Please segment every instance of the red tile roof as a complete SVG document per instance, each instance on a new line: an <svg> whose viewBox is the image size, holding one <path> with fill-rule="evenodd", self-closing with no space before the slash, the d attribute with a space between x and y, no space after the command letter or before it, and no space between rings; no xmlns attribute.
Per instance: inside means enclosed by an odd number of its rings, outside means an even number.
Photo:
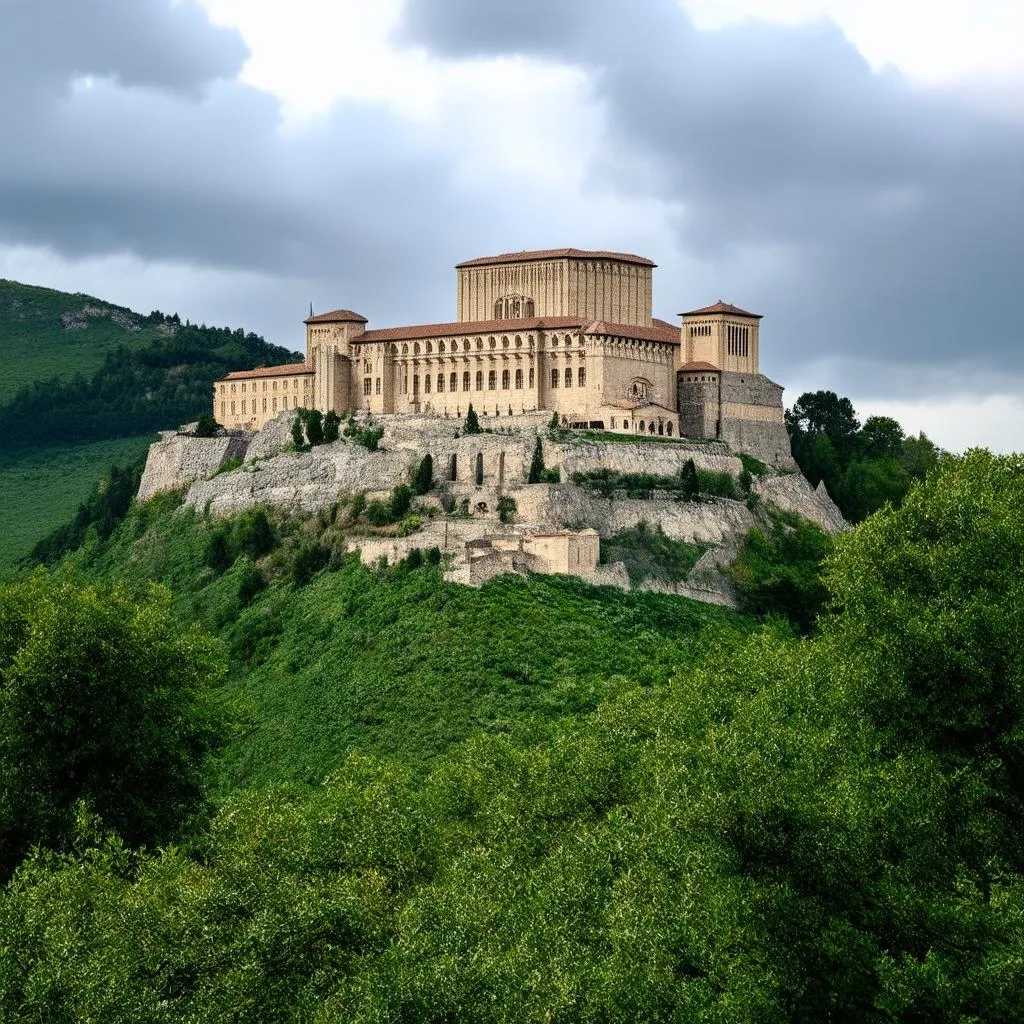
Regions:
<svg viewBox="0 0 1024 1024"><path fill-rule="evenodd" d="M684 317L700 315L719 314L725 314L754 319L761 319L762 315L749 312L729 303L720 300L712 305L679 314Z"/></svg>
<svg viewBox="0 0 1024 1024"><path fill-rule="evenodd" d="M683 371L694 372L706 372L708 371L721 372L719 368L708 362L704 361L690 361L678 368Z"/></svg>
<svg viewBox="0 0 1024 1024"><path fill-rule="evenodd" d="M654 262L644 257L632 254L608 251L591 251L572 248L561 248L544 250L513 252L467 260L456 265L456 269L497 264L528 262L557 259L609 260L632 263L652 267L657 266Z"/></svg>
<svg viewBox="0 0 1024 1024"><path fill-rule="evenodd" d="M659 327L672 330L678 334L680 330L679 324L673 324L656 317L652 319L653 325Z"/></svg>
<svg viewBox="0 0 1024 1024"><path fill-rule="evenodd" d="M363 316L350 310L344 309L339 309L333 311L308 317L303 323L354 322L365 323L369 321Z"/></svg>
<svg viewBox="0 0 1024 1024"><path fill-rule="evenodd" d="M254 369L245 371L233 371L220 380L229 381L252 378L262 378L292 376L303 374L312 374L313 370L304 363L283 364L265 367L258 367Z"/></svg>
<svg viewBox="0 0 1024 1024"><path fill-rule="evenodd" d="M580 317L536 317L518 319L457 322L386 328L370 330L352 339L354 343L419 339L455 335L522 332L531 330L560 329L583 326L584 322Z"/></svg>
<svg viewBox="0 0 1024 1024"><path fill-rule="evenodd" d="M602 322L589 322L579 317L563 316L551 316L506 320L455 322L369 330L351 340L356 344L390 341L406 341L440 337L523 332L537 330L562 330L572 328L584 329L586 334L599 334L676 344L680 342L680 329L669 326L642 327Z"/></svg>

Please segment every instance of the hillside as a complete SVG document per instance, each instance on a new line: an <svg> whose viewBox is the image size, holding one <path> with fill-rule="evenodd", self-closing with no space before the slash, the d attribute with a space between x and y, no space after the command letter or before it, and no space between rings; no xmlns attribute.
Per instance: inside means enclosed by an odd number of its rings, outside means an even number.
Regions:
<svg viewBox="0 0 1024 1024"><path fill-rule="evenodd" d="M81 293L72 294L0 280L0 341L7 371L0 385L0 482L5 494L5 518L11 525L0 542L0 565L28 554L32 544L69 517L111 464L135 461L157 429L185 422L208 410L212 381L231 369L292 361L296 355L250 332L192 324L156 311L146 316Z"/></svg>

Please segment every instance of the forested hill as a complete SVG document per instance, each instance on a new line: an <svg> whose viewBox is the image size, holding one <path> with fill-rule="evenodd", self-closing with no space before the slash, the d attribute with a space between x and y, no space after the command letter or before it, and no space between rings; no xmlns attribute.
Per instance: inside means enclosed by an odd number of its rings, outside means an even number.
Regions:
<svg viewBox="0 0 1024 1024"><path fill-rule="evenodd" d="M156 310L145 316L79 293L71 294L0 280L0 335L8 376L18 390L0 390L0 434L8 445L44 445L127 437L175 425L208 410L212 381L230 370L295 361L296 354L251 332L197 325Z"/></svg>

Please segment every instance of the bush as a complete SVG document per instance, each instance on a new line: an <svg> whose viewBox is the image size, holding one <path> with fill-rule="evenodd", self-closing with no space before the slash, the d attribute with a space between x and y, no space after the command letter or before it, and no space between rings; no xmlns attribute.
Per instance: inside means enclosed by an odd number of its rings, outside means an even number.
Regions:
<svg viewBox="0 0 1024 1024"><path fill-rule="evenodd" d="M414 570L420 568L423 564L423 554L421 549L417 547L410 550L405 560L408 570Z"/></svg>
<svg viewBox="0 0 1024 1024"><path fill-rule="evenodd" d="M503 495L498 498L497 508L499 520L505 524L514 523L517 511L517 504L514 498L508 495Z"/></svg>
<svg viewBox="0 0 1024 1024"><path fill-rule="evenodd" d="M314 543L303 542L296 550L292 560L291 571L291 577L295 587L303 587L311 580L314 575L327 565L330 556L328 551L319 545Z"/></svg>
<svg viewBox="0 0 1024 1024"><path fill-rule="evenodd" d="M414 475L413 488L417 495L424 495L432 489L433 485L433 460L431 454L427 452L421 461Z"/></svg>
<svg viewBox="0 0 1024 1024"><path fill-rule="evenodd" d="M538 435L535 440L535 445L527 477L527 483L537 483L541 482L545 469L543 455L543 448L540 436Z"/></svg>
<svg viewBox="0 0 1024 1024"><path fill-rule="evenodd" d="M324 443L332 443L338 440L340 429L340 416L332 409L327 412L324 418L323 425L323 439Z"/></svg>
<svg viewBox="0 0 1024 1024"><path fill-rule="evenodd" d="M296 417L292 422L291 429L292 443L297 451L303 451L306 447L306 443L303 428L303 422L302 413L306 410L298 410Z"/></svg>
<svg viewBox="0 0 1024 1024"><path fill-rule="evenodd" d="M477 414L473 408L472 403L470 403L464 423L464 433L468 435L481 433L481 430Z"/></svg>
<svg viewBox="0 0 1024 1024"><path fill-rule="evenodd" d="M318 446L324 442L323 414L318 409L304 410L305 430L310 446Z"/></svg>
<svg viewBox="0 0 1024 1024"><path fill-rule="evenodd" d="M737 499L738 493L735 478L729 473L724 471L698 470L699 489L701 493L731 499Z"/></svg>
<svg viewBox="0 0 1024 1024"><path fill-rule="evenodd" d="M194 433L194 437L207 438L215 436L221 428L221 426L210 413L205 413L199 416Z"/></svg>
<svg viewBox="0 0 1024 1024"><path fill-rule="evenodd" d="M392 521L397 521L405 516L409 511L412 505L413 493L411 488L407 485L403 484L399 484L393 489L390 500L390 513Z"/></svg>
<svg viewBox="0 0 1024 1024"><path fill-rule="evenodd" d="M365 516L370 525L377 527L381 527L390 524L392 520L390 503L379 500L374 500L367 505L365 511Z"/></svg>
<svg viewBox="0 0 1024 1024"><path fill-rule="evenodd" d="M399 537L403 537L408 536L420 530L422 523L420 517L414 514L409 514L402 518L396 526L395 535Z"/></svg>
<svg viewBox="0 0 1024 1024"><path fill-rule="evenodd" d="M436 546L433 546L426 551L426 560L429 565L436 566L440 565L442 558L442 554L440 548Z"/></svg>

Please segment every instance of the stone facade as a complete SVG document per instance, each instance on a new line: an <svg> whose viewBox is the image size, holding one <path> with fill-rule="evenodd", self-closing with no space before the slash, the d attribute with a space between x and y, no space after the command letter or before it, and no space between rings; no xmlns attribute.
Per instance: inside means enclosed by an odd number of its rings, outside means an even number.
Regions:
<svg viewBox="0 0 1024 1024"><path fill-rule="evenodd" d="M406 327L368 329L366 318L346 308L307 318L305 363L232 373L214 384L213 415L225 426L256 430L283 410L308 407L323 411L359 411L379 416L418 415L462 419L471 403L478 414L523 419L540 412L556 413L565 426L672 437L722 438L779 466L792 464L782 418L781 388L759 375L759 316L724 303L683 314L681 328L652 317L652 261L629 254L568 249L515 253L467 261L457 266L457 321Z"/></svg>

